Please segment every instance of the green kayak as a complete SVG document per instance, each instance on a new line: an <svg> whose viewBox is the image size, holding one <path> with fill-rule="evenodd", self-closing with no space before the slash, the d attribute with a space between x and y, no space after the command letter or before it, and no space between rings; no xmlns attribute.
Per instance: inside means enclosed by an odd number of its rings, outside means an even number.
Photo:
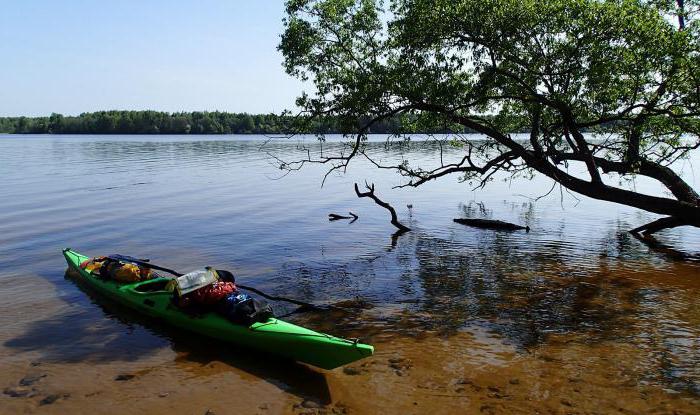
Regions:
<svg viewBox="0 0 700 415"><path fill-rule="evenodd" d="M247 326L234 324L225 318L213 312L195 316L185 313L171 303L172 293L164 289L168 279L159 277L151 280L133 283L122 283L97 277L80 267L81 263L90 258L69 249L64 249L63 254L69 266L77 272L81 281L103 296L108 297L135 311L160 320L172 326L241 346L277 355L329 370L372 355L373 346L317 332L274 318Z"/></svg>

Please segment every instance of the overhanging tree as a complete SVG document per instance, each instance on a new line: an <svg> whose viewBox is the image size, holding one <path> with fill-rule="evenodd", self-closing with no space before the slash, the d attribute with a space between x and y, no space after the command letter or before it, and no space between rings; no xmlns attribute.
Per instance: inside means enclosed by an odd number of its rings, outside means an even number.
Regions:
<svg viewBox="0 0 700 415"><path fill-rule="evenodd" d="M312 83L315 91L296 100L307 118L335 116L354 136L347 152L283 164L291 170L309 162L327 163L331 170L344 169L353 158L365 155L366 135L374 123L405 113L412 123L403 129L419 129L438 124L470 129L486 136L488 141L463 141L464 157L458 162L429 169L405 164L376 166L393 169L407 178L405 186L416 186L449 174L462 174L468 179L486 180L496 172L537 171L572 191L594 198L636 207L665 217L633 230L650 234L665 228L686 225L700 227L700 196L671 166L700 146L700 26L695 18L699 8L696 0L395 0L387 2L368 0L289 0L281 44L287 73ZM625 177L645 176L660 183L668 191L662 196L643 194L603 180L609 173ZM586 176L570 173L569 164L585 164ZM529 140L515 140L510 132L529 130ZM606 131L602 139L592 141L586 131Z"/></svg>

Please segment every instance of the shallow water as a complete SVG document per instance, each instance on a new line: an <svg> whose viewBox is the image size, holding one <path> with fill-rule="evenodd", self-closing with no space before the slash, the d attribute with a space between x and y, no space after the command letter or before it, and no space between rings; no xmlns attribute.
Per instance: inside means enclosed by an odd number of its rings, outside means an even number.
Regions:
<svg viewBox="0 0 700 415"><path fill-rule="evenodd" d="M656 217L637 210L555 191L534 202L552 186L545 178L496 180L478 192L452 176L416 189L392 190L402 179L357 159L345 175L333 175L320 187L325 167L312 165L284 178L267 152L289 160L304 156L298 140L274 140L264 145L266 137L126 136L0 136L0 380L0 388L15 388L25 376L46 374L29 387L36 389L27 397L0 396L0 413L203 413L304 413L611 413L699 413L700 401L700 231L683 227L662 233L659 239L671 249L655 253L624 231ZM205 264L233 270L240 281L283 295L321 303L361 300L364 306L343 313L296 315L291 320L311 328L374 343L376 356L330 372L233 349L166 329L82 291L64 275L65 264L59 249L68 246L90 255L116 252L142 256L184 272ZM409 157L425 165L439 163L440 149L430 141L386 149L378 137L368 150L376 159ZM353 193L352 184L365 180L376 183L378 194L397 207L400 218L414 230L395 239L385 211ZM529 225L533 231L508 233L470 228L451 222L464 215L500 219ZM679 166L696 189L700 181L700 154ZM359 214L356 223L327 221L328 212ZM653 194L660 191L642 180L630 185ZM461 156L454 148L443 155L447 159ZM135 375L126 381L114 381L122 374ZM52 404L40 404L49 395L57 398Z"/></svg>

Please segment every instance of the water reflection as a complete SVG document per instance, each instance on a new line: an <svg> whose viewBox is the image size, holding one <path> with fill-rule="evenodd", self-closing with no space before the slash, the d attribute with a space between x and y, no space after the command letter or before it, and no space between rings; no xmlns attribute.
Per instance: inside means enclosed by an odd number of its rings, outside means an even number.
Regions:
<svg viewBox="0 0 700 415"><path fill-rule="evenodd" d="M616 345L633 344L639 348L643 359L636 363L644 372L644 380L663 383L670 388L700 392L700 347L700 318L695 297L700 290L700 266L680 261L662 266L640 253L638 245L623 232L609 232L597 245L602 249L585 258L585 263L568 261L568 244L552 241L533 250L525 248L528 242L511 233L478 230L471 244L414 233L401 240L396 250L390 250L381 257L350 264L343 272L369 279L378 291L377 282L388 279L387 268L394 276L373 298L374 309L363 312L336 313L330 321L325 315L298 317L303 322L324 327L339 334L385 342L401 336L422 337L427 333L446 338L476 327L494 335L523 353L528 353L547 343L552 335L564 335L585 345L599 344L614 349ZM314 275L329 284L330 270L321 268L314 271L306 269L290 273L300 280ZM646 279L640 281L640 272L649 275L676 274L657 286ZM337 294L343 278L338 278L326 295ZM296 295L305 296L307 290L297 290ZM395 304L403 304L398 311Z"/></svg>

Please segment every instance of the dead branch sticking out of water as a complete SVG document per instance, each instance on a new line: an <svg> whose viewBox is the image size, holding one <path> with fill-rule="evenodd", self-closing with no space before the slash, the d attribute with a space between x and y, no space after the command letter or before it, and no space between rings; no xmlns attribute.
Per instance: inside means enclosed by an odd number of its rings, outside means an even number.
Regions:
<svg viewBox="0 0 700 415"><path fill-rule="evenodd" d="M371 198L375 203L389 211L391 215L391 224L398 228L400 233L406 232L411 230L407 227L399 222L397 216L395 209L388 203L385 202L378 198L374 193L374 184L369 185L365 181L365 186L368 191L366 192L360 192L357 183L354 184L354 188L357 195L359 198L367 197Z"/></svg>
<svg viewBox="0 0 700 415"><path fill-rule="evenodd" d="M350 216L346 216L333 213L329 214L329 221L334 221L346 219L353 219L348 223L352 223L358 219L358 215L357 215L352 212L348 212Z"/></svg>
<svg viewBox="0 0 700 415"><path fill-rule="evenodd" d="M488 229L506 230L510 231L517 230L524 230L528 233L530 229L529 226L522 226L498 220L480 219L457 218L452 221L465 225Z"/></svg>

